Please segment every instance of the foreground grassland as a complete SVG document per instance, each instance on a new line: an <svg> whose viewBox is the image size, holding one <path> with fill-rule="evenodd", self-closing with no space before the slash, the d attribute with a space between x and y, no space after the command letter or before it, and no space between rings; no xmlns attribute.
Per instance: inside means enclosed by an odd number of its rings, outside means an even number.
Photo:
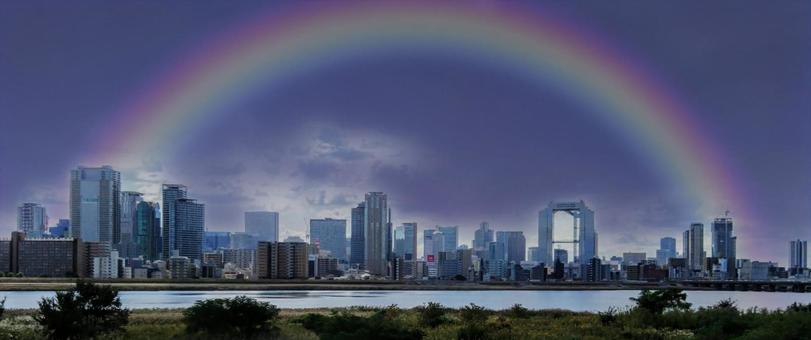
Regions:
<svg viewBox="0 0 811 340"><path fill-rule="evenodd" d="M528 310L518 307L503 311L493 311L474 306L453 310L436 305L405 310L394 307L384 308L364 308L297 310L282 310L274 322L275 334L256 337L263 339L525 339L796 339L811 339L811 308L807 306L795 306L783 311L739 310L728 302L721 302L716 307L699 309L670 309L660 312L639 307L622 311L610 311L602 313L582 313L558 310ZM206 335L186 333L182 309L133 310L122 332L103 335L99 339L206 339ZM0 339L42 339L41 327L33 320L36 310L7 310L0 325ZM209 339L223 339L220 335Z"/></svg>

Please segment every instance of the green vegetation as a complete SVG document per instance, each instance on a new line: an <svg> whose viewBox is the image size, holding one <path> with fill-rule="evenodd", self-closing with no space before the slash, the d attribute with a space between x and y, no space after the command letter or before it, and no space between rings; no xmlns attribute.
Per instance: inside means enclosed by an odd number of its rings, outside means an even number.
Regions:
<svg viewBox="0 0 811 340"><path fill-rule="evenodd" d="M185 311L183 321L186 326L186 332L198 338L206 336L219 339L231 336L242 339L250 339L262 337L272 337L277 330L272 323L278 318L279 311L275 306L243 296L239 296L232 299L212 299L199 301Z"/></svg>
<svg viewBox="0 0 811 340"><path fill-rule="evenodd" d="M42 327L42 332L46 337L54 339L79 339L94 338L104 334L120 332L128 322L129 311L121 308L121 304L117 291L107 286L101 286L79 281L74 289L58 292L54 298L44 298L39 304L39 314L34 316L34 320Z"/></svg>
<svg viewBox="0 0 811 340"><path fill-rule="evenodd" d="M77 287L65 300L75 303L60 305L58 297L52 300L48 308L62 311L73 310L81 317L63 315L61 321L69 326L72 339L94 338L99 339L322 339L336 340L389 339L403 340L418 339L457 339L472 340L501 339L811 339L811 305L795 304L783 310L738 309L734 301L724 300L711 307L691 309L685 300L686 296L679 290L644 291L634 299L636 306L622 310L612 309L599 313L576 312L560 310L532 310L519 305L503 310L491 310L472 304L455 310L433 302L413 309L401 309L395 306L383 308L367 308L361 307L308 310L279 310L275 306L243 297L202 301L187 309L125 311L116 304L117 298L104 288ZM40 310L6 310L0 323L0 339L40 339L49 336L58 338L48 325L38 321L46 317ZM106 310L119 317L112 317L98 310ZM109 309L98 309L103 304ZM88 329L97 329L92 335Z"/></svg>

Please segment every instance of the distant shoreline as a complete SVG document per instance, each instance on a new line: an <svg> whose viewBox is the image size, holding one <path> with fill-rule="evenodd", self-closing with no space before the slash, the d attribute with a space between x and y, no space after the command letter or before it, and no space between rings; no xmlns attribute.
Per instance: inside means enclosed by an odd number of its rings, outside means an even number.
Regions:
<svg viewBox="0 0 811 340"><path fill-rule="evenodd" d="M278 280L246 281L224 280L192 280L180 281L158 280L121 280L87 280L95 283L110 285L122 291L155 291L178 290L195 291L199 290L214 291L220 290L225 291L244 290L263 291L286 290L325 290L348 291L375 290L405 291L409 290L422 291L464 291L509 290L560 291L617 290L634 290L676 287L686 290L715 290L711 288L689 287L671 283L666 284L650 283L589 283L575 282L553 283L525 283L521 284L502 282L493 283L437 282L349 281L314 281L310 280L288 281ZM75 284L76 279L60 278L0 278L0 291L44 291L68 289Z"/></svg>

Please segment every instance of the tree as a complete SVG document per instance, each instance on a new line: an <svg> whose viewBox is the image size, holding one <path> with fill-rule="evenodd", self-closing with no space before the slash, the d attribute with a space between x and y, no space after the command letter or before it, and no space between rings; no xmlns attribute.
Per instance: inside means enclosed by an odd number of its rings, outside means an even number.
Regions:
<svg viewBox="0 0 811 340"><path fill-rule="evenodd" d="M656 315L660 315L666 310L685 310L690 308L691 304L686 301L687 294L680 289L674 288L666 288L668 289L654 290L650 290L646 289L642 290L637 298L629 298L637 303L637 308L644 310Z"/></svg>
<svg viewBox="0 0 811 340"><path fill-rule="evenodd" d="M43 298L39 303L39 314L33 318L41 325L46 336L53 339L78 339L93 338L103 334L121 331L128 322L129 310L121 308L121 303L116 290L108 286L95 285L88 282L79 281L73 289L66 291L56 292L56 296L52 298Z"/></svg>
<svg viewBox="0 0 811 340"><path fill-rule="evenodd" d="M422 325L427 326L432 328L446 322L445 313L445 308L441 304L434 302L429 302L424 306L416 307L420 315L420 321Z"/></svg>
<svg viewBox="0 0 811 340"><path fill-rule="evenodd" d="M193 306L185 310L183 319L188 333L195 334L208 333L206 334L222 337L227 337L231 336L239 338L246 339L272 334L275 329L273 323L278 317L279 309L274 305L243 296L238 296L231 299L211 299L196 302Z"/></svg>

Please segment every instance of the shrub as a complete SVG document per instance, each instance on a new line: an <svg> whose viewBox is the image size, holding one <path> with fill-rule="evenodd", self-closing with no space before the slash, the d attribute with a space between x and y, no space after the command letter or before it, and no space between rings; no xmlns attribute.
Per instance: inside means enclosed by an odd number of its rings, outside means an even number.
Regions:
<svg viewBox="0 0 811 340"><path fill-rule="evenodd" d="M262 336L271 335L275 329L272 323L277 319L279 311L275 306L265 302L260 302L245 296L239 296L231 299L211 299L196 302L193 306L184 311L183 321L186 325L186 332L193 334L205 334L223 337L231 336L246 339Z"/></svg>
<svg viewBox="0 0 811 340"><path fill-rule="evenodd" d="M604 312L598 312L598 314L601 324L605 326L610 325L616 322L617 320L617 309L613 307L610 307L609 309Z"/></svg>
<svg viewBox="0 0 811 340"><path fill-rule="evenodd" d="M521 305L522 304L514 304L511 308L506 311L507 316L511 317L512 318L519 318L521 319L530 317L531 314L529 310Z"/></svg>
<svg viewBox="0 0 811 340"><path fill-rule="evenodd" d="M438 303L434 302L430 302L425 305L417 308L420 315L420 321L422 325L433 328L438 326L446 322L447 320L445 316L445 307Z"/></svg>
<svg viewBox="0 0 811 340"><path fill-rule="evenodd" d="M472 303L467 306L463 307L460 311L460 317L464 323L482 323L486 321L489 315L489 311L483 307Z"/></svg>
<svg viewBox="0 0 811 340"><path fill-rule="evenodd" d="M33 318L43 327L46 337L56 339L94 338L102 334L121 331L128 321L129 310L121 308L121 303L116 290L108 286L101 286L90 283L79 281L73 289L61 292L56 292L56 298L44 298L39 303L39 314Z"/></svg>
<svg viewBox="0 0 811 340"><path fill-rule="evenodd" d="M305 328L314 332L323 340L348 340L369 339L392 340L408 340L421 339L424 334L420 330L409 327L391 315L391 309L376 312L369 317L358 316L346 311L338 312L333 312L330 316L311 313L303 316L295 321Z"/></svg>
<svg viewBox="0 0 811 340"><path fill-rule="evenodd" d="M671 288L656 290L651 290L645 289L640 292L639 297L630 299L637 303L637 308L645 310L656 315L660 315L667 310L682 310L689 309L691 304L686 302L687 295L681 289Z"/></svg>

